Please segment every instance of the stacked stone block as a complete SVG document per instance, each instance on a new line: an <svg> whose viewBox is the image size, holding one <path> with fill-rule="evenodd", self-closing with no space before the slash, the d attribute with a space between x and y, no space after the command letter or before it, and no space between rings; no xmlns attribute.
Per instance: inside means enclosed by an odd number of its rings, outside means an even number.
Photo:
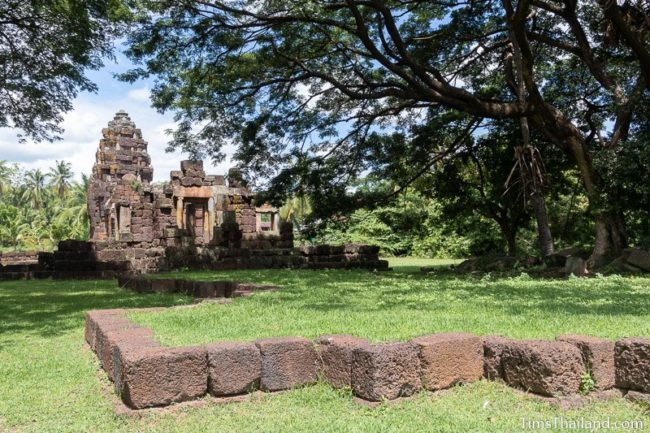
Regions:
<svg viewBox="0 0 650 433"><path fill-rule="evenodd" d="M153 197L150 183L153 177L153 171L150 158L147 152L147 142L143 140L141 132L125 111L119 111L103 130L88 191L88 209L92 240L120 239L124 242L135 242L150 243L153 239L153 214L148 218L142 214L144 203L152 205ZM147 211L153 211L153 206L151 206ZM135 235L137 239L130 239Z"/></svg>
<svg viewBox="0 0 650 433"><path fill-rule="evenodd" d="M261 369L260 390L267 392L278 391L316 383L318 368L318 359L314 345L307 339L300 337L277 337L258 340L255 344L260 351L261 361Z"/></svg>
<svg viewBox="0 0 650 433"><path fill-rule="evenodd" d="M383 399L393 400L397 398L410 396L422 389L422 384L420 376L420 368L417 348L411 343L382 343L384 344L364 345L353 349L353 360L351 372L352 391L358 396L369 401L379 401Z"/></svg>
<svg viewBox="0 0 650 433"><path fill-rule="evenodd" d="M474 382L483 376L483 347L481 338L473 335L460 333L446 333L415 338L412 343L417 347L420 363L422 382L424 388L430 390L436 390L448 388L454 385Z"/></svg>
<svg viewBox="0 0 650 433"><path fill-rule="evenodd" d="M216 397L244 394L258 389L262 371L262 360L259 348L253 342L225 342L207 346L208 364L208 391Z"/></svg>
<svg viewBox="0 0 650 433"><path fill-rule="evenodd" d="M589 336L571 335L558 336L557 340L566 342L572 344L580 350L586 370L588 371L595 383L596 388L600 390L607 390L615 386L615 343L608 340Z"/></svg>
<svg viewBox="0 0 650 433"><path fill-rule="evenodd" d="M650 338L626 338L615 343L586 336L561 336L557 341L515 340L498 337L481 338L468 334L437 334L419 337L407 342L372 344L362 339L347 335L328 335L317 338L314 342L300 337L281 337L261 339L254 342L225 342L199 347L165 348L158 345L150 331L129 321L126 310L99 310L86 313L85 337L125 404L135 409L159 406L200 398L208 393L216 397L235 396L255 391L274 392L313 384L320 378L337 388L350 388L360 398L372 401L410 396L421 390L437 390L479 380L484 370L487 379L498 378L511 386L530 392L551 397L576 395L579 391L581 377L588 371L598 378L599 389L604 390L614 384L637 399L650 400Z"/></svg>
<svg viewBox="0 0 650 433"><path fill-rule="evenodd" d="M331 268L353 268L384 269L388 269L388 262L384 260L379 260L379 247L370 245L350 244L344 245L320 245L299 247L295 250L304 258L305 266L312 269Z"/></svg>
<svg viewBox="0 0 650 433"><path fill-rule="evenodd" d="M19 265L28 265L37 264L39 260L39 251L21 251L19 252L8 252L0 253L0 265L4 266Z"/></svg>
<svg viewBox="0 0 650 433"><path fill-rule="evenodd" d="M320 368L321 374L325 380L335 388L348 388L352 387L352 368L354 357L354 351L369 345L369 341L349 335L326 335L316 339L317 348L320 362Z"/></svg>
<svg viewBox="0 0 650 433"><path fill-rule="evenodd" d="M118 345L113 352L114 366L114 371L113 375L116 392L128 406L137 409L159 406L164 406L174 403L197 399L206 394L208 381L207 354L205 348L199 347L177 348L170 348L144 347L136 345L129 347Z"/></svg>
<svg viewBox="0 0 650 433"><path fill-rule="evenodd" d="M242 194L241 192L237 194L230 194L226 197L225 210L234 214L235 219L242 234L244 236L254 233L256 233L256 213L252 194Z"/></svg>
<svg viewBox="0 0 650 433"><path fill-rule="evenodd" d="M121 260L117 257L108 259L99 256L94 248L95 244L90 242L69 240L60 242L58 250L52 253L38 252L36 263L0 266L0 279L26 279L43 278L66 279L111 279L121 274L131 272L131 263L127 260Z"/></svg>
<svg viewBox="0 0 650 433"><path fill-rule="evenodd" d="M277 286L269 285L237 282L235 281L198 281L179 279L168 279L148 278L140 276L121 275L117 280L120 287L132 290L141 293L178 293L183 294L197 298L225 298L249 296L257 292L270 291L275 291L279 289Z"/></svg>
<svg viewBox="0 0 650 433"><path fill-rule="evenodd" d="M26 252L12 252L0 253L0 280L7 280L28 279L37 276L50 277L52 254L48 253L32 251Z"/></svg>
<svg viewBox="0 0 650 433"><path fill-rule="evenodd" d="M194 269L219 270L226 269L290 268L317 269L332 268L345 269L358 268L376 270L388 270L388 262L378 258L379 247L363 245L344 245L336 246L322 245L297 248L293 249L281 248L268 248L258 249L240 248L233 246L242 240L232 239L221 246L212 246L200 248L184 247L169 247L165 249L168 267L173 268L188 267ZM231 231L224 229L222 234L226 240L230 233L239 233L235 230Z"/></svg>
<svg viewBox="0 0 650 433"><path fill-rule="evenodd" d="M571 395L579 392L581 384L581 377L586 371L580 350L572 344L559 341L518 341L509 345L501 356L501 364L506 382L512 386L546 396Z"/></svg>
<svg viewBox="0 0 650 433"><path fill-rule="evenodd" d="M625 338L620 340L615 343L614 360L615 358L615 383L618 388L627 389L646 393L650 393L650 338L635 337L637 338Z"/></svg>

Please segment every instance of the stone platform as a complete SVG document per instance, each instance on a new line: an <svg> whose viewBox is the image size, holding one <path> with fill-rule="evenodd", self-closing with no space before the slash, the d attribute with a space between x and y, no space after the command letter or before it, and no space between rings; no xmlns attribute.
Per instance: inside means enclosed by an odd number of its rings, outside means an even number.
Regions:
<svg viewBox="0 0 650 433"><path fill-rule="evenodd" d="M560 336L556 341L534 340L516 340L499 337L483 337L462 333L437 334L419 337L407 342L373 344L361 338L348 335L326 335L312 341L301 337L266 338L252 342L227 342L191 347L160 347L150 330L131 322L127 317L128 309L91 311L86 314L85 339L100 361L121 400L131 409L142 409L198 399L208 394L217 397L240 395L257 390L272 392L312 385L320 378L336 388L350 388L358 398L371 402L410 396L422 390L435 391L479 380L497 380L515 388L549 398L574 398L584 392L604 393L618 388L620 396L629 393L636 399L650 399L650 338L626 338L615 342L588 336ZM583 389L586 373L595 381L595 389Z"/></svg>
<svg viewBox="0 0 650 433"><path fill-rule="evenodd" d="M0 280L39 279L45 278L62 279L112 279L125 274L146 274L179 269L208 270L282 268L321 269L327 268L346 269L356 268L374 270L388 270L388 262L378 258L379 248L374 246L352 244L335 246L325 245L280 249L276 248L258 249L222 247L218 246L194 246L147 249L127 246L119 243L74 241L60 241L56 252L39 252L17 253L0 256Z"/></svg>

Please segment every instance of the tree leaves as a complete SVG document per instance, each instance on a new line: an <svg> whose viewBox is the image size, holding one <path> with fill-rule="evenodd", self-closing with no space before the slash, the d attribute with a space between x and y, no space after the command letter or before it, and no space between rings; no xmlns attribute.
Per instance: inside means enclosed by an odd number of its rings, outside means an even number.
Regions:
<svg viewBox="0 0 650 433"><path fill-rule="evenodd" d="M8 166L5 161L0 161L0 178L10 180L10 184L4 185L0 193L0 249L52 250L60 239L88 239L88 219L86 199L88 176L83 176L81 183L73 181L69 163L60 160L46 175L39 169L23 171L18 165Z"/></svg>
<svg viewBox="0 0 650 433"><path fill-rule="evenodd" d="M112 56L112 38L116 35L120 23L131 15L122 0L65 0L25 1L7 0L0 3L0 127L14 127L18 136L23 141L29 138L36 141L57 139L62 130L58 127L64 113L72 109L72 101L80 91L96 91L98 87L85 76L86 69L97 69L102 66L102 58Z"/></svg>

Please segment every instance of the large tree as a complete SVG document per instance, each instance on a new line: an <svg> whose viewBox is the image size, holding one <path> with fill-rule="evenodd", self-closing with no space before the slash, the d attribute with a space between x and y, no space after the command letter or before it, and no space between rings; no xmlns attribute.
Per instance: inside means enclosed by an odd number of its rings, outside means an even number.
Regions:
<svg viewBox="0 0 650 433"><path fill-rule="evenodd" d="M0 4L0 127L11 127L20 130L19 137L37 140L51 140L61 132L60 125L62 114L72 109L72 101L80 91L96 91L96 86L85 75L87 69L97 69L102 66L102 58L112 54L112 39L116 34L118 23L128 16L126 7L121 0L3 0Z"/></svg>
<svg viewBox="0 0 650 433"><path fill-rule="evenodd" d="M143 2L147 12L131 38L130 56L145 65L125 75L127 80L154 75L158 81L152 92L154 105L161 110L174 110L180 123L173 136L171 146L220 158L222 146L233 138L240 144L236 156L255 174L274 178L273 187L288 189L310 185L313 193L336 183L334 199L321 198L328 205L336 205L347 180L366 169L369 154L364 143L369 134L398 129L408 133L410 127L430 120L426 114L441 108L462 114L466 126L457 128L460 136L499 119L523 117L533 133L565 152L578 168L596 223L593 263L599 264L625 247L627 242L621 211L603 200L603 178L593 162L595 154L626 146L644 94L650 89L650 23L645 0L602 1L554 0L486 0L458 1L410 0L282 0L182 1L152 0ZM451 150L446 149L413 162L425 170Z"/></svg>

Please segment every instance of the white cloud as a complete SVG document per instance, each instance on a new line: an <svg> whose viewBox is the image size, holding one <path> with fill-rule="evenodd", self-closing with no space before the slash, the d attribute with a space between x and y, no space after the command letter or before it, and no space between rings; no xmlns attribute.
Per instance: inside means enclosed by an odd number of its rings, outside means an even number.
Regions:
<svg viewBox="0 0 650 433"><path fill-rule="evenodd" d="M121 52L117 43L117 62L107 62L107 66L98 71L89 71L87 76L98 85L99 90L96 94L82 93L74 102L74 109L65 115L61 126L65 129L61 141L37 143L31 142L19 143L15 131L7 128L0 128L0 159L20 163L24 168L31 169L39 168L46 171L55 164L56 159L70 162L78 180L82 173L89 174L92 169L102 130L118 110L123 109L129 113L131 118L142 131L143 138L148 141L148 148L154 170L154 181L169 180L169 171L180 169L180 161L188 157L180 152L166 153L168 137L164 134L164 130L175 126L170 114L163 115L151 108L149 99L152 81L142 81L135 85L128 84L115 79L114 74L126 71L133 66ZM215 167L206 161L205 166L206 171L212 174L225 174L230 165L229 156L225 162ZM235 150L231 147L226 147L226 154L231 156Z"/></svg>
<svg viewBox="0 0 650 433"><path fill-rule="evenodd" d="M0 129L0 159L19 163L26 169L40 169L47 172L55 163L56 159L70 162L78 180L82 173L89 174L95 161L95 155L102 135L101 131L120 109L126 110L138 128L142 130L143 137L148 143L148 150L152 160L155 181L169 180L169 171L179 169L181 160L188 158L180 152L165 153L168 139L164 131L175 126L170 116L160 114L150 107L147 98L141 98L148 88L132 89L110 99L100 95L82 95L75 101L73 110L65 115L61 126L65 129L61 141L52 143L46 142L39 143L29 142L22 144L18 142L15 132L9 129ZM230 164L228 157L225 162L215 166L206 161L204 169L212 174L225 174ZM232 155L234 149L226 148L228 155Z"/></svg>
<svg viewBox="0 0 650 433"><path fill-rule="evenodd" d="M140 102L149 102L150 92L149 88L145 86L145 87L134 89L129 91L127 95L129 99Z"/></svg>

